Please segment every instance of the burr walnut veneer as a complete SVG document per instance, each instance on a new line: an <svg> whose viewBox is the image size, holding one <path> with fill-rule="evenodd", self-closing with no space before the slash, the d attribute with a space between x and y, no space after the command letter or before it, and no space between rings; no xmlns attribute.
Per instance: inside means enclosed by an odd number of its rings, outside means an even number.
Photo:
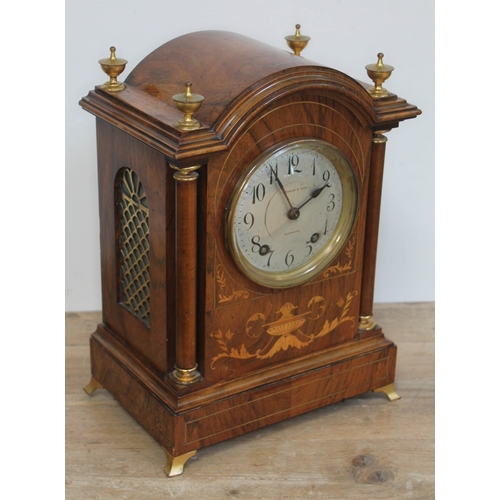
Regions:
<svg viewBox="0 0 500 500"><path fill-rule="evenodd" d="M80 102L97 120L103 311L103 321L90 339L92 380L86 391L104 386L167 451L167 475L180 474L184 463L197 449L368 391L381 389L392 396L397 349L373 319L373 290L386 132L420 113L419 109L393 94L371 96L366 85L337 71L233 33L209 31L186 35L162 45L139 63L126 79L123 91L99 86ZM235 229L228 214L235 206L235 192L259 159L297 141L300 145L320 143L344 158L356 196L346 236L303 283L269 287L242 270L227 241ZM289 202L296 207L282 214L282 228L292 234L298 213L294 192L303 189L302 223L309 209L312 236L303 237L304 254L313 252L313 244L330 230L331 218L316 231L311 213L328 214L350 197L340 171L339 190L329 195L330 173L317 171L313 156L280 157L285 163L274 169L265 183L247 188L248 204L267 203L262 224L269 224L272 207ZM182 130L182 115L171 97L183 91L187 80L205 100L194 116L200 126ZM272 266L280 242L263 243L265 234L251 234L254 217L250 212L241 216L251 239L250 256L259 254ZM285 275L299 257L295 249L284 254Z"/></svg>

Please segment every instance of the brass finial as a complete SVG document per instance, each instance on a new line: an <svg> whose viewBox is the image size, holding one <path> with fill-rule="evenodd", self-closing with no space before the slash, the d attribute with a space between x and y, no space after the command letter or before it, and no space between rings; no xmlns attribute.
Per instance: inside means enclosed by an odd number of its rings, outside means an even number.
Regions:
<svg viewBox="0 0 500 500"><path fill-rule="evenodd" d="M122 90L125 88L125 84L117 81L117 77L123 72L128 61L124 59L116 58L115 51L116 53L116 47L110 47L111 54L109 58L103 59L98 61L101 66L103 70L110 78L110 80L102 85L100 87L108 91L113 92Z"/></svg>
<svg viewBox="0 0 500 500"><path fill-rule="evenodd" d="M199 94L194 94L191 92L192 82L186 82L186 89L184 94L177 94L172 97L177 108L184 114L184 118L173 125L180 130L193 130L201 127L201 123L192 117L195 112L201 107L204 97Z"/></svg>
<svg viewBox="0 0 500 500"><path fill-rule="evenodd" d="M381 86L390 77L394 67L389 65L385 65L383 62L384 53L377 53L378 60L376 64L370 64L365 67L367 73L370 78L374 83L374 87L367 90L374 98L383 97L389 95L388 91Z"/></svg>
<svg viewBox="0 0 500 500"><path fill-rule="evenodd" d="M306 47L311 37L300 35L300 28L301 28L300 24L296 24L296 30L295 35L286 36L285 39L289 47L293 50L295 55L300 56L301 51Z"/></svg>

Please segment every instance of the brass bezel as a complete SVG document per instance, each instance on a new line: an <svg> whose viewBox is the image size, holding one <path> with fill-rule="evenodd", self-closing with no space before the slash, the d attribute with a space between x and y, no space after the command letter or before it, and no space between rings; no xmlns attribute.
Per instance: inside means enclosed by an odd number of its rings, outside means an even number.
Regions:
<svg viewBox="0 0 500 500"><path fill-rule="evenodd" d="M232 257L238 268L247 278L260 285L277 289L294 287L303 284L315 277L324 270L339 253L346 242L354 225L358 210L358 183L353 169L350 163L341 151L335 146L323 140L312 138L302 138L282 142L266 150L255 159L245 171L237 183L230 197L226 212L226 225L225 230L226 244ZM270 272L257 268L249 263L237 244L233 228L235 208L246 184L262 164L277 156L291 150L304 147L313 149L319 152L329 159L338 173L342 184L343 200L341 212L337 226L323 248L308 261L294 269L288 271Z"/></svg>

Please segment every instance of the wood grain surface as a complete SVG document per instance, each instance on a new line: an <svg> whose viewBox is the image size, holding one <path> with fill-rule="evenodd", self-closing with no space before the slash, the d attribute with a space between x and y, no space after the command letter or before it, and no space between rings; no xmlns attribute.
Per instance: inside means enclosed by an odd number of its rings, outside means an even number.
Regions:
<svg viewBox="0 0 500 500"><path fill-rule="evenodd" d="M97 390L90 398L82 389L90 379L89 337L102 317L100 313L67 313L66 342L66 499L155 499L159 498L194 499L286 499L290 498L353 499L434 499L434 303L429 303L375 304L375 319L383 325L386 336L399 346L395 386L402 399L391 404L383 394L367 393L203 449L187 462L183 475L168 479L162 470L167 461L161 447L105 390Z"/></svg>

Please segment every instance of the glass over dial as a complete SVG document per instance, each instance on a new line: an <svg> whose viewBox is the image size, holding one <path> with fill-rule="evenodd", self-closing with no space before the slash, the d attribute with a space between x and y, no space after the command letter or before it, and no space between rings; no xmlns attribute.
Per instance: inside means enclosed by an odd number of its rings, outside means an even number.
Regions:
<svg viewBox="0 0 500 500"><path fill-rule="evenodd" d="M237 265L244 274L257 283L274 288L291 287L305 282L320 273L338 253L344 244L352 228L357 210L357 183L349 162L337 148L325 142L312 139L304 139L287 143L263 154L250 167L234 190L229 206L227 224L228 245Z"/></svg>

